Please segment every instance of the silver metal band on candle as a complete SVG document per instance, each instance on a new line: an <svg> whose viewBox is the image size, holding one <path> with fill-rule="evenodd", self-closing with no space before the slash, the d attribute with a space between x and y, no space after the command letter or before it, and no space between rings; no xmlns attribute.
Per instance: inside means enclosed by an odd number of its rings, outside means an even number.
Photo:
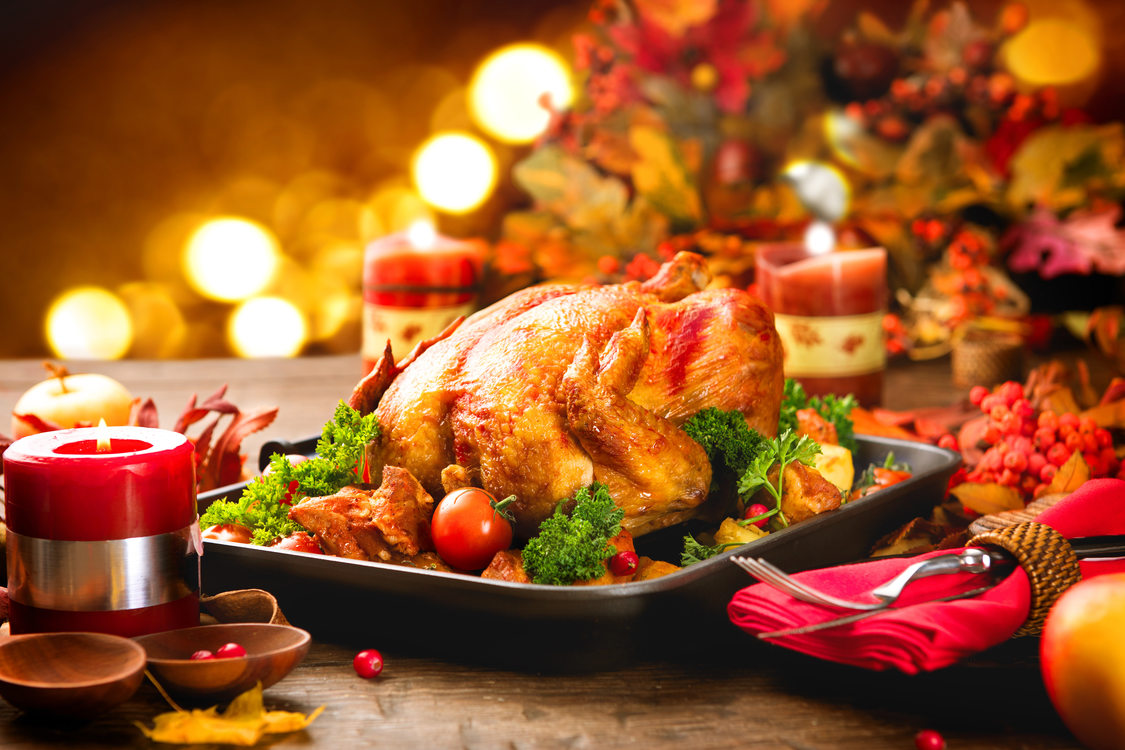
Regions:
<svg viewBox="0 0 1125 750"><path fill-rule="evenodd" d="M41 539L7 531L8 587L11 600L30 607L66 611L118 611L153 606L179 600L199 589L199 556L192 536L197 534L197 523L177 531L149 536L103 541L74 541Z"/></svg>

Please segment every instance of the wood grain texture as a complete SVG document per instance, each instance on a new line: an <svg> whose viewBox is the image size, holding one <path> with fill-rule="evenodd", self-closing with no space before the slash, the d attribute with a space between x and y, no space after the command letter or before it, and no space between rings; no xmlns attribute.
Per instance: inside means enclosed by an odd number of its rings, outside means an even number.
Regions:
<svg viewBox="0 0 1125 750"><path fill-rule="evenodd" d="M270 747L361 748L751 748L755 750L904 750L920 729L937 729L956 750L1049 750L1080 747L1058 719L1047 698L1039 674L1035 638L1015 640L946 670L917 676L870 672L816 660L746 638L730 653L709 653L689 661L648 662L609 672L549 676L502 670L434 658L425 652L404 653L393 643L331 643L315 640L306 658L284 679L264 692L267 708L309 712L324 704L325 711L308 730L268 741ZM120 379L136 396L153 396L162 415L172 421L193 390L203 396L227 382L229 396L243 408L280 405L279 420L247 446L255 452L263 440L313 435L359 377L358 356L283 361L112 362L71 369L93 369ZM85 750L152 746L133 725L168 709L159 695L147 682L130 701L90 722L76 725L34 719L0 703L0 747L11 749L64 747ZM948 360L892 367L888 372L886 406L897 409L950 404L966 395L950 385ZM0 362L0 408L8 411L25 388L43 378L37 361ZM350 661L362 648L378 648L386 659L384 672L372 681L356 677ZM397 611L387 617L427 617L424 611ZM339 602L340 617L347 617L348 602Z"/></svg>

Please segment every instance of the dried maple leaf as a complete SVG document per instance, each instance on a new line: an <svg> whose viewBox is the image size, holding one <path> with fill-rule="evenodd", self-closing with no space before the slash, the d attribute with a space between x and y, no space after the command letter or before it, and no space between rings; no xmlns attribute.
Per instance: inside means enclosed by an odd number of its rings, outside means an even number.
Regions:
<svg viewBox="0 0 1125 750"><path fill-rule="evenodd" d="M222 414L233 414L239 411L238 407L223 398L228 385L224 384L213 394L206 399L202 404L196 405L196 395L192 394L187 407L178 419L173 430L185 434L188 427L204 418L212 411Z"/></svg>
<svg viewBox="0 0 1125 750"><path fill-rule="evenodd" d="M995 483L986 483L964 482L950 489L950 493L967 507L976 512L983 515L1024 508L1025 504L1019 493L1015 488Z"/></svg>
<svg viewBox="0 0 1125 750"><path fill-rule="evenodd" d="M276 407L262 409L251 413L244 413L234 404L225 398L227 388L226 383L200 403L195 394L191 396L186 407L175 423L173 430L185 435L190 427L214 413L216 417L205 425L194 439L188 436L193 442L198 491L206 491L241 481L245 457L241 452L241 444L247 436L263 429L273 422L278 412ZM159 426L155 406L149 399L139 405L134 405L132 423L144 426ZM229 417L230 421L217 439L213 439L221 420Z"/></svg>
<svg viewBox="0 0 1125 750"><path fill-rule="evenodd" d="M1066 462L1060 467L1043 494L1067 494L1077 489L1090 478L1090 468L1079 451L1074 451Z"/></svg>
<svg viewBox="0 0 1125 750"><path fill-rule="evenodd" d="M255 687L236 697L220 715L216 707L187 711L180 709L155 716L152 729L139 722L134 722L146 737L155 741L173 744L195 744L216 743L248 746L256 744L266 734L277 734L298 731L310 725L325 708L319 707L307 716L296 712L278 711L265 711L263 702L261 682Z"/></svg>
<svg viewBox="0 0 1125 750"><path fill-rule="evenodd" d="M156 407L154 401L150 397L145 399L134 399L131 409L130 420L130 424L142 427L159 428L159 421Z"/></svg>
<svg viewBox="0 0 1125 750"><path fill-rule="evenodd" d="M243 440L252 433L262 430L274 421L279 411L275 406L250 413L236 412L231 421L207 454L200 479L201 484L211 487L220 487L240 481L244 459L241 453L240 447Z"/></svg>

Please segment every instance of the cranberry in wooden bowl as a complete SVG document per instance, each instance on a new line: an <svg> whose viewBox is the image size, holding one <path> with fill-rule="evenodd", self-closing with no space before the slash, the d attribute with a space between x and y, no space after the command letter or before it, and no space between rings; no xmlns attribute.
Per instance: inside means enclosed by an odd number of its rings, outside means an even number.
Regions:
<svg viewBox="0 0 1125 750"><path fill-rule="evenodd" d="M263 689L270 687L288 674L307 654L312 639L307 631L287 625L256 623L227 623L168 631L139 637L135 639L146 651L148 668L159 684L175 698L188 704L209 705L229 700L261 683ZM230 644L238 644L246 655L222 657L225 652L237 652ZM202 659L192 656L203 650L218 657Z"/></svg>

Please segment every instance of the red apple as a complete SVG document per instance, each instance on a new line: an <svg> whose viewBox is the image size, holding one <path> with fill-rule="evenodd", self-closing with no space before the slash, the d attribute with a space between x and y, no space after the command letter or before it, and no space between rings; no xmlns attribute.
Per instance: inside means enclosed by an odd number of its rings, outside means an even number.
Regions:
<svg viewBox="0 0 1125 750"><path fill-rule="evenodd" d="M133 397L119 382L101 374L92 373L70 374L63 368L57 368L55 376L33 386L22 395L13 409L11 427L13 440L43 431L46 425L53 425L57 428L68 428L78 426L95 426L103 418L107 425L126 425L129 421Z"/></svg>
<svg viewBox="0 0 1125 750"><path fill-rule="evenodd" d="M1043 629L1040 645L1041 671L1047 691L1056 709L1066 725L1082 743L1093 750L1125 750L1125 573L1114 573L1083 580L1066 591L1050 610Z"/></svg>

